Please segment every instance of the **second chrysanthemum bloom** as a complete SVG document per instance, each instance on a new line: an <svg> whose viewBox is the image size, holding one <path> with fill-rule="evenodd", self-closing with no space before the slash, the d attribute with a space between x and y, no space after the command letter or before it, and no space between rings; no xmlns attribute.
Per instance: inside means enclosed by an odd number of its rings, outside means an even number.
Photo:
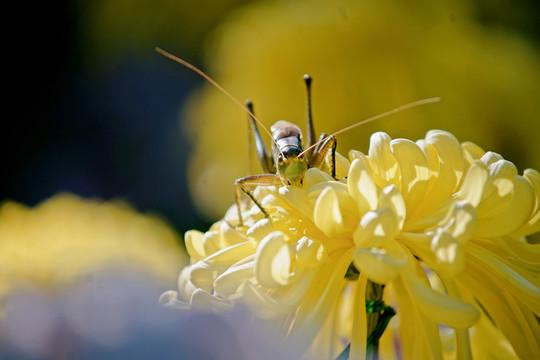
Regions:
<svg viewBox="0 0 540 360"><path fill-rule="evenodd" d="M255 205L243 212L245 227L234 228L238 220L234 208L206 233L187 232L185 239L192 263L179 274L179 294L169 291L161 299L173 307L215 309L231 308L240 303L249 305L255 318L270 319L286 343L294 343L296 349L325 358L335 358L350 343L350 359L364 358L366 351L367 328L366 313L366 286L371 283L384 285L384 300L396 308L398 316L381 338L380 356L393 358L398 351L405 359L438 358L453 351L466 356L506 351L509 356L532 358L540 356L539 327L536 316L540 315L539 251L537 246L528 244L524 237L540 230L540 173L529 169L521 177L512 163L471 143L460 143L451 133L435 130L417 142L401 139L392 140L385 132L372 135L368 155L352 150L348 159L337 155L337 180L317 169L308 169L302 187L257 187L255 196L270 215L267 219ZM485 342L486 334L497 341Z"/></svg>

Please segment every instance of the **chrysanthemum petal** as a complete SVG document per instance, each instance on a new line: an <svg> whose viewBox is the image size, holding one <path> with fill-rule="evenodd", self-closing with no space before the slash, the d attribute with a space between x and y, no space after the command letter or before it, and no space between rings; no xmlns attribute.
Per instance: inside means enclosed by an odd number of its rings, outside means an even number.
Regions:
<svg viewBox="0 0 540 360"><path fill-rule="evenodd" d="M352 250L346 250L333 253L329 262L322 264L319 270L315 275L316 279L311 285L299 306L295 321L289 333L289 340L295 342L300 348L308 346L316 335L318 330L325 321L327 316L331 309L332 305L343 289L346 283L344 276L352 260Z"/></svg>
<svg viewBox="0 0 540 360"><path fill-rule="evenodd" d="M406 204L408 213L412 214L424 196L427 190L431 173L428 166L427 160L423 152L417 144L412 141L405 139L395 139L391 141L391 148L394 155L400 166L402 177L402 182L401 191Z"/></svg>
<svg viewBox="0 0 540 360"><path fill-rule="evenodd" d="M259 245L255 257L255 276L259 284L268 288L274 288L281 285L287 285L292 275L291 267L292 263L291 254L288 244L283 233L275 231L264 238Z"/></svg>
<svg viewBox="0 0 540 360"><path fill-rule="evenodd" d="M452 134L439 130L431 130L426 135L425 142L419 141L417 143L424 152L432 174L436 175L434 182L430 182L423 204L419 207L424 212L429 211L438 206L452 195L460 183L465 167L463 151L459 143Z"/></svg>
<svg viewBox="0 0 540 360"><path fill-rule="evenodd" d="M236 293L246 279L250 279L254 277L254 265L255 263L254 256L250 256L229 267L227 270L217 277L213 284L215 294L224 298L227 298Z"/></svg>
<svg viewBox="0 0 540 360"><path fill-rule="evenodd" d="M523 176L531 185L533 189L534 193L534 204L533 209L527 222L514 233L512 235L516 237L524 236L535 233L540 231L540 173L533 169L526 169Z"/></svg>
<svg viewBox="0 0 540 360"><path fill-rule="evenodd" d="M359 248L355 250L353 256L355 265L360 272L366 274L369 280L381 284L385 284L397 277L405 266L407 261L407 257L399 246L392 250L395 250L391 252L384 249L370 248Z"/></svg>
<svg viewBox="0 0 540 360"><path fill-rule="evenodd" d="M367 318L365 309L366 307L366 292L367 278L365 274L361 273L355 287L353 311L353 317L355 320L353 321L351 334L349 359L356 359L361 360L366 358L367 348Z"/></svg>
<svg viewBox="0 0 540 360"><path fill-rule="evenodd" d="M433 290L428 284L413 276L409 275L404 277L405 283L415 300L419 305L419 309L429 318L444 325L455 328L466 328L474 325L479 318L480 312L477 308L472 305L455 298L443 295Z"/></svg>
<svg viewBox="0 0 540 360"><path fill-rule="evenodd" d="M449 278L450 279L454 277L465 269L465 259L462 248L456 239L446 230L439 228L432 240L431 247L437 260L438 266L436 270L438 274L445 278Z"/></svg>
<svg viewBox="0 0 540 360"><path fill-rule="evenodd" d="M466 200L472 205L476 207L480 202L482 198L484 187L488 177L488 171L482 165L477 163L473 163L469 168L465 176L461 187L459 191L457 192L456 197L461 200Z"/></svg>
<svg viewBox="0 0 540 360"><path fill-rule="evenodd" d="M379 205L381 208L386 207L390 208L396 216L398 229L402 229L405 220L406 214L406 205L401 193L398 188L394 185L389 185L382 190L380 196L379 201Z"/></svg>
<svg viewBox="0 0 540 360"><path fill-rule="evenodd" d="M483 271L487 271L492 282L499 284L501 288L509 288L516 297L527 305L535 313L540 316L540 279L534 278L527 278L513 269L495 256L478 245L470 242L467 247L467 252L468 256L474 258L473 262L477 264L481 264Z"/></svg>
<svg viewBox="0 0 540 360"><path fill-rule="evenodd" d="M454 203L446 218L442 221L440 225L445 227L445 228L457 241L459 245L462 245L470 239L476 228L477 222L477 211L469 201L464 200Z"/></svg>
<svg viewBox="0 0 540 360"><path fill-rule="evenodd" d="M190 230L185 233L184 239L187 251L191 258L192 262L200 260L207 256L204 249L202 240L204 235L205 234L201 232L196 230Z"/></svg>
<svg viewBox="0 0 540 360"><path fill-rule="evenodd" d="M383 247L389 244L395 237L399 230L398 221L397 217L392 209L388 207L383 207L374 211L370 211L363 216L358 226L353 235L353 240L356 247L360 248Z"/></svg>
<svg viewBox="0 0 540 360"><path fill-rule="evenodd" d="M463 142L461 145L464 151L464 154L465 158L469 164L471 164L476 160L477 160L481 159L485 152L480 146L471 142Z"/></svg>
<svg viewBox="0 0 540 360"><path fill-rule="evenodd" d="M398 163L395 157L392 153L390 144L391 140L390 136L382 132L377 132L372 135L370 140L369 155L369 159L371 166L373 179L380 188L383 188L389 185L394 185L401 189L401 171Z"/></svg>
<svg viewBox="0 0 540 360"><path fill-rule="evenodd" d="M314 222L324 233L327 237L342 236L353 231L356 226L358 210L356 205L348 193L337 191L332 186L326 186L317 199L314 211Z"/></svg>
<svg viewBox="0 0 540 360"><path fill-rule="evenodd" d="M321 242L304 236L297 242L296 249L296 258L299 264L308 267L314 266L324 259L328 256Z"/></svg>
<svg viewBox="0 0 540 360"><path fill-rule="evenodd" d="M511 194L511 200L507 202L505 207L495 215L488 217L482 217L479 209L479 218L477 228L475 232L475 236L486 237L496 237L511 233L515 231L528 221L534 205L534 194L533 189L530 183L520 176L516 175L511 182L513 188Z"/></svg>
<svg viewBox="0 0 540 360"><path fill-rule="evenodd" d="M377 186L366 168L365 163L358 159L355 159L351 164L348 176L348 187L351 195L358 205L359 213L363 214L368 211L374 210L377 206L378 202Z"/></svg>
<svg viewBox="0 0 540 360"><path fill-rule="evenodd" d="M351 164L349 160L338 152L335 152L335 171L336 179L341 179L346 177L349 171L350 164Z"/></svg>
<svg viewBox="0 0 540 360"><path fill-rule="evenodd" d="M304 176L304 187L308 189L319 183L335 180L328 173L324 172L317 168L311 168L306 171L306 172Z"/></svg>
<svg viewBox="0 0 540 360"><path fill-rule="evenodd" d="M479 262L471 261L468 265L468 271L461 274L459 280L467 289L475 289L474 294L475 299L481 304L497 327L499 328L510 342L520 358L525 359L533 359L540 358L540 346L538 343L538 331L531 329L523 315L523 310L516 301L515 297L509 294L507 288L498 286L497 282L493 282L493 276L491 270L486 270ZM529 309L529 316L534 316Z"/></svg>
<svg viewBox="0 0 540 360"><path fill-rule="evenodd" d="M488 217L496 215L505 209L511 201L514 186L513 182L514 178L517 174L517 169L513 164L505 160L498 160L488 165L489 176L487 180L481 202L477 207L480 214L484 217Z"/></svg>

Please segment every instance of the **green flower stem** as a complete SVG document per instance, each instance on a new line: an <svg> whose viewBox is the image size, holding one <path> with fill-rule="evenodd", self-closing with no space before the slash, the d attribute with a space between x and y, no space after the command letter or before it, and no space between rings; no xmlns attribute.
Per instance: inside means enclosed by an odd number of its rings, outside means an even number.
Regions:
<svg viewBox="0 0 540 360"><path fill-rule="evenodd" d="M384 286L370 281L367 282L366 294L367 333L368 334L367 342L367 360L378 360L378 347L379 341L392 317L396 314L395 310L390 306L386 306L382 300ZM336 360L349 360L350 344L348 344L346 348L340 353Z"/></svg>
<svg viewBox="0 0 540 360"><path fill-rule="evenodd" d="M381 313L375 309L372 305L382 301L384 285L377 284L371 281L368 281L366 289L366 301L367 323L367 332L368 336L367 351L367 360L374 360L378 359L378 341L380 337L372 338L369 342L369 338L374 332L377 327Z"/></svg>

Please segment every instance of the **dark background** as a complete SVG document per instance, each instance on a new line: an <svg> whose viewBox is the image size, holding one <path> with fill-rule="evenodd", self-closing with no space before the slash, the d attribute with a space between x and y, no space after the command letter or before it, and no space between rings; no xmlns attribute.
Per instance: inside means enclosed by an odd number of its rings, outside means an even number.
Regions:
<svg viewBox="0 0 540 360"><path fill-rule="evenodd" d="M188 94L202 82L198 76L156 53L152 47L160 46L200 66L202 62L204 38L234 7L247 1L229 1L206 16L200 9L194 10L205 23L185 32L170 30L147 40L144 44L136 44L132 38L123 42L121 38L106 51L96 55L91 48L87 26L88 10L92 3L80 1L22 3L5 8L3 25L4 29L4 114L2 122L2 172L0 187L0 199L17 201L31 207L61 191L68 191L85 197L120 198L127 200L140 210L156 212L166 218L181 233L190 228L206 229L210 222L197 214L192 206L186 183L186 165L192 139L187 139L180 131L180 109ZM489 26L503 26L525 35L539 44L540 34L540 1L525 1L509 3L501 1L477 1L477 17ZM164 20L163 29L168 30L168 20Z"/></svg>

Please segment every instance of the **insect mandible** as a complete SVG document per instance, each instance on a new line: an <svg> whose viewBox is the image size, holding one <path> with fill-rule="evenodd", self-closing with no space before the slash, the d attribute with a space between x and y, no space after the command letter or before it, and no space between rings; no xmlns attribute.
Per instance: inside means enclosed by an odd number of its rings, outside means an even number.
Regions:
<svg viewBox="0 0 540 360"><path fill-rule="evenodd" d="M301 186L306 171L310 168L320 168L325 162L328 154L330 157L328 173L335 179L335 152L337 144L336 135L356 127L407 109L421 105L440 101L438 97L415 101L356 123L329 135L322 133L315 143L315 132L313 124L311 106L311 84L312 80L309 75L304 75L307 92L307 147L304 149L301 129L296 125L288 121L282 120L276 121L269 132L253 112L253 105L249 100L243 105L205 73L190 63L171 54L157 46L155 50L166 57L187 67L204 78L234 101L248 113L252 128L259 162L265 174L251 175L235 180L234 191L238 215L239 226L243 226L243 220L240 201L242 192L246 193L265 216L269 217L268 213L254 196L251 188L257 186L283 185L288 186ZM259 132L257 124L261 126L272 139L272 151L269 155Z"/></svg>

